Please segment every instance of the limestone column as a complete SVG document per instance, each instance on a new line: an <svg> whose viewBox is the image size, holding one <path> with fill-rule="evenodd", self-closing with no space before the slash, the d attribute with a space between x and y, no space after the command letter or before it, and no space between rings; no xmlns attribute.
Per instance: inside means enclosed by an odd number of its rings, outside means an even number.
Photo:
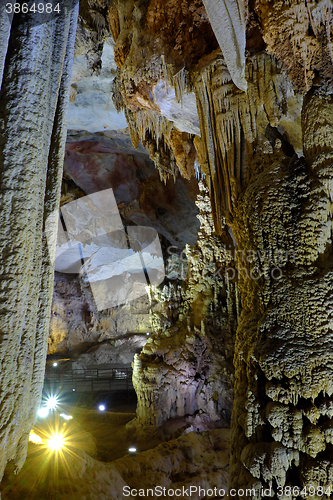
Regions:
<svg viewBox="0 0 333 500"><path fill-rule="evenodd" d="M44 375L53 279L53 271L43 231L46 218L59 205L66 127L66 115L78 11L76 0L65 0L62 14L48 22L38 23L33 15L16 14L12 22L6 53L0 98L0 312L0 479L8 461L12 459L19 469L25 460L29 432L35 421L40 402Z"/></svg>
<svg viewBox="0 0 333 500"><path fill-rule="evenodd" d="M252 276L243 274L239 284L242 310L237 333L235 355L235 399L232 420L232 448L230 478L230 488L255 489L250 498L269 498L268 493L261 488L272 488L273 498L329 498L327 488L332 487L333 469L332 445L333 441L333 332L333 270L332 249L333 97L324 86L311 90L304 99L302 117L304 158L288 157L283 153L278 139L273 149L270 143L258 145L254 158L255 173L238 201L233 229L239 248L243 249L245 263Z"/></svg>

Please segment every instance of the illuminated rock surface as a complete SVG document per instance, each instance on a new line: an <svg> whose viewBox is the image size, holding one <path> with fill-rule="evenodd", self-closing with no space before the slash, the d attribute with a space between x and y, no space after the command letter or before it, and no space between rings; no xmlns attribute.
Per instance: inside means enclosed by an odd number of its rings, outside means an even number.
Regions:
<svg viewBox="0 0 333 500"><path fill-rule="evenodd" d="M80 432L80 449L73 449L74 453L65 453L66 461L60 460L57 476L57 496L63 500L75 498L104 499L120 500L125 497L134 498L139 496L139 491L158 486L167 490L177 489L189 491L189 486L193 488L191 498L199 500L199 487L206 489L227 490L229 435L229 429L218 429L199 432L190 432L178 438L174 438L151 449L128 455L128 450L123 450L123 457L108 464L96 459L96 452L92 453L91 434ZM17 500L22 497L40 499L44 498L54 490L52 483L54 457L50 456L48 462L42 461L38 445L30 444L31 452L27 461L20 474L16 477L11 473L3 482L3 499ZM120 428L115 419L109 420L110 429L115 430ZM29 476L34 486L27 487L27 476ZM127 414L119 414L118 422L125 418ZM148 492L147 498L155 496ZM150 437L146 435L146 441L151 441ZM127 494L132 489L132 496ZM44 471L40 468L43 462ZM87 422L83 425L87 429ZM125 437L126 442L131 442ZM119 443L120 449L123 443Z"/></svg>
<svg viewBox="0 0 333 500"><path fill-rule="evenodd" d="M0 160L1 184L0 190L1 208L0 216L1 236L0 242L1 260L0 296L1 300L0 327L1 334L0 349L1 374L0 381L0 437L1 443L0 466L0 478L8 461L12 461L18 469L23 465L26 455L29 433L35 421L40 402L43 384L52 292L53 272L43 234L43 221L59 204L63 157L66 134L66 116L77 19L77 9L74 1L67 1L68 13L54 22L38 24L30 16L26 19L16 15L11 26L9 39L2 30L1 58L5 57L3 69L0 61L1 79L0 114L1 155ZM2 23L4 3L0 6Z"/></svg>
<svg viewBox="0 0 333 500"><path fill-rule="evenodd" d="M92 132L98 132L106 130L114 130L126 128L127 125L124 113L118 113L112 101L112 82L114 78L116 67L114 60L112 38L104 43L103 52L101 58L102 69L96 73L93 69L87 68L87 59L85 54L77 57L74 61L71 84L71 97L68 112L68 129L75 130L84 130Z"/></svg>

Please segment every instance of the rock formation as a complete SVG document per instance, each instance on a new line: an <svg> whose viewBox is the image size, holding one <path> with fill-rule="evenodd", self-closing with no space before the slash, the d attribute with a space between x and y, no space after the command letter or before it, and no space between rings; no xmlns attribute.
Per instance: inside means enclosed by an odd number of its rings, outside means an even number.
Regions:
<svg viewBox="0 0 333 500"><path fill-rule="evenodd" d="M190 182L178 175L176 181L170 180L165 184L160 181L158 173L144 148L139 146L137 150L131 145L130 136L123 132L108 132L95 135L84 132L71 132L67 138L64 166L64 177L62 189L61 205L80 197L112 187L124 225L137 225L155 228L163 240L163 247L167 256L167 247L181 252L187 243L195 244L200 223L197 218L198 209L195 202L198 191L197 180L193 178ZM74 366L83 366L104 362L130 365L136 352L140 351L147 340L147 333L152 331L151 312L160 306L157 301L150 302L147 296L121 306L101 311L97 310L90 288L78 275L66 274L56 272L55 277L49 340L49 354L75 358Z"/></svg>
<svg viewBox="0 0 333 500"><path fill-rule="evenodd" d="M0 130L1 142L0 166L1 184L0 192L1 202L0 222L1 230L1 278L0 285L1 303L0 326L1 335L0 350L1 369L0 388L0 437L1 441L0 472L1 478L7 461L12 460L19 469L24 463L30 430L34 423L40 402L43 384L53 281L53 270L43 231L46 218L59 204L66 130L66 114L69 92L78 9L74 1L69 0L64 3L65 14L49 22L38 22L33 15L23 15L8 16L5 11L5 4L1 4L1 56Z"/></svg>
<svg viewBox="0 0 333 500"><path fill-rule="evenodd" d="M62 203L106 187L107 181L115 191L121 216L130 226L144 222L160 231L168 275L163 286L149 288L151 335L134 361L133 381L138 395L137 425L155 427L174 417L203 414L214 423L229 420L232 406L230 487L255 490L253 498L265 498L264 488L272 488L274 498L310 498L309 487L319 488L317 498L333 481L332 422L333 410L331 309L332 267L332 242L333 50L333 6L330 0L252 0L246 3L241 0L82 0L75 46L77 63L70 95L75 132L68 135ZM65 108L68 98L75 19L75 8L63 20L30 28L29 19L1 17L0 69L4 68L0 105L2 204L2 302L0 354L2 361L0 430L6 452L0 459L0 470L13 457L19 467L24 459L24 445L40 395L49 315L52 271L42 250L42 222L59 202ZM91 297L78 278L56 278L51 327L50 351L74 347L83 331L95 343L115 336L111 324L118 312L105 311L98 316ZM109 126L115 108L119 113L119 124L126 119L132 147L120 132L91 133L77 131L84 107L100 98L110 112L99 132ZM66 296L80 297L74 319L66 320ZM85 121L91 132L98 130L98 116ZM195 224L194 198L199 208L200 232ZM176 221L180 212L185 216L182 222ZM37 39L39 47L29 55Z"/></svg>
<svg viewBox="0 0 333 500"><path fill-rule="evenodd" d="M216 231L222 235L225 221L231 226L237 246L241 308L235 351L235 400L232 423L232 451L231 486L240 488L255 487L257 498L261 498L261 488L271 486L275 489L290 484L300 487L329 485L330 478L330 397L332 393L330 381L330 309L329 305L331 233L329 190L332 116L330 90L332 83L332 4L327 2L275 2L255 1L247 6L247 42L246 63L242 63L242 5L236 3L206 1L207 12L221 48L221 53L209 36L208 21L197 2L180 11L173 2L168 2L168 12L155 2L123 6L114 2L110 12L110 26L115 42L116 62L120 69L116 89L120 95L118 101L126 110L133 143L140 138L147 146L163 178L172 175L176 164L184 176L191 173L190 161L199 162L201 171L207 176ZM158 343L147 344L135 366L140 382L137 387L138 395L145 393L146 409L138 407L139 419L168 417L178 409L174 394L181 394L179 378L169 385L168 357ZM175 98L183 107L183 120L166 113L156 88L175 88L167 92L171 107ZM195 146L196 152L192 157L190 144L180 157L171 139L174 128L190 135L185 139ZM191 128L178 126L188 117L185 98L189 99L193 92L196 98L198 115ZM187 44L195 26L207 33L204 44L192 46L189 53ZM219 34L222 26L233 33L225 43ZM153 38L154 54L145 49L148 37ZM169 26L170 34L167 44L164 37L165 26ZM168 23L170 11L174 17L172 28ZM178 405L188 411L188 403L183 401ZM236 79L244 75L248 91L243 83ZM162 358L164 378L158 368ZM233 58L239 65L231 64L230 50ZM192 128L199 122L200 133ZM153 395L158 393L159 404ZM191 405L195 399L191 391Z"/></svg>
<svg viewBox="0 0 333 500"><path fill-rule="evenodd" d="M232 425L233 438L231 481L235 486L260 488L271 486L275 489L289 485L307 489L311 486L329 487L331 466L330 412L332 391L331 384L330 352L331 336L329 327L331 311L329 298L332 274L329 256L331 250L330 203L327 180L330 175L330 154L326 139L330 142L331 127L329 119L331 98L321 88L311 92L304 100L302 119L305 158L286 155L281 148L281 142L278 138L271 150L258 147L254 159L257 170L239 201L234 222L235 236L246 256L255 248L250 266L255 270L255 279L245 279L239 284L242 307L236 342L235 369L239 380L235 387L235 396ZM320 114L314 113L314 106L320 109ZM324 128L325 142L321 140ZM312 126L318 131L314 135Z"/></svg>
<svg viewBox="0 0 333 500"><path fill-rule="evenodd" d="M80 449L67 457L67 468L59 468L57 479L57 496L64 499L88 497L92 500L110 499L119 500L128 497L154 498L154 491L156 486L156 497L163 495L172 498L175 490L177 496L185 490L185 499L192 485L191 498L198 500L203 497L203 490L211 496L212 492L222 495L227 491L228 471L229 429L217 429L203 432L190 432L176 439L172 439L151 450L143 451L133 456L127 455L109 464L95 459L84 450ZM32 492L42 498L47 498L50 492L50 478L53 472L51 467L44 467L44 475L36 465L36 460L32 456L25 464L22 473L26 472L33 484L38 485ZM11 475L4 480L4 499L18 500L31 494L30 482L20 482L20 477L15 477L11 470ZM35 454L38 453L38 446L35 446ZM39 456L39 463L43 461Z"/></svg>
<svg viewBox="0 0 333 500"><path fill-rule="evenodd" d="M159 304L164 304L162 311L156 312L152 320L153 332L140 355L133 360L133 382L138 398L137 416L140 423L144 425L160 425L168 419L204 411L212 421L219 421L222 417L226 422L230 421L233 380L232 356L233 352L233 335L237 321L237 285L229 282L226 270L229 258L226 248L214 231L208 189L200 182L201 191L197 203L200 209L201 227L196 245L192 248L188 245L180 257L180 274L172 276L179 279L165 284L163 289L152 290L152 294Z"/></svg>

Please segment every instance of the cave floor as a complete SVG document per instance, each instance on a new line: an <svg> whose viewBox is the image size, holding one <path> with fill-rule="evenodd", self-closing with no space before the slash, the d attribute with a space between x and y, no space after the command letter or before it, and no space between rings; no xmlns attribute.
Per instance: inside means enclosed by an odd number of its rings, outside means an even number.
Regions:
<svg viewBox="0 0 333 500"><path fill-rule="evenodd" d="M192 430L186 418L174 419L158 429L144 429L136 425L135 416L136 402L132 399L115 399L112 406L112 411L99 411L95 400L95 407L91 408L91 401L87 400L87 405L82 399L75 405L61 404L44 419L39 417L32 432L44 442L39 444L29 442L27 460L18 475L13 464L8 465L1 486L1 500L18 500L81 499L118 499L119 486L111 479L111 492L104 497L103 490L114 474L113 463L120 463L132 460L130 468L136 467L135 460L143 452L154 449L164 442L169 454L173 454L171 441L183 435L185 429ZM63 434L64 446L60 451L51 451L47 444L54 434ZM87 496L77 491L77 477L80 477L80 484ZM222 430L225 442L228 442L228 429L217 429L211 432ZM223 462L227 468L229 458L224 446ZM137 448L137 454L128 452L130 447ZM62 415L72 416L71 420L65 420ZM161 460L161 452L155 460ZM192 432L195 437L201 433ZM98 486L99 481L105 486ZM162 456L166 454L164 449ZM98 493L92 493L97 489Z"/></svg>

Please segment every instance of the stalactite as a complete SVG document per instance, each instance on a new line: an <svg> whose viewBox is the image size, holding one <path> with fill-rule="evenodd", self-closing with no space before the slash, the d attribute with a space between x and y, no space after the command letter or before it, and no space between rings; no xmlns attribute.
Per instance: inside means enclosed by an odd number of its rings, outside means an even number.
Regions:
<svg viewBox="0 0 333 500"><path fill-rule="evenodd" d="M244 0L233 1L227 0L203 0L210 21L215 34L220 46L230 74L235 85L240 89L246 91L247 85L245 74L245 17L246 19Z"/></svg>
<svg viewBox="0 0 333 500"><path fill-rule="evenodd" d="M175 92L176 98L183 106L183 97L185 93L189 93L193 90L191 84L190 75L186 68L184 67L170 78L169 79L169 84L175 87Z"/></svg>
<svg viewBox="0 0 333 500"><path fill-rule="evenodd" d="M150 158L154 161L156 167L159 172L160 178L165 184L168 178L172 178L175 182L178 173L178 169L173 152L167 145L162 145L160 142L157 148L157 144L154 138L148 133L142 142L144 146L148 149Z"/></svg>
<svg viewBox="0 0 333 500"><path fill-rule="evenodd" d="M311 26L316 36L319 34L320 28L321 25L325 27L327 45L328 47L332 63L333 63L333 34L331 33L333 30L333 6L331 0L325 0L327 1L322 1L317 4L313 2L307 5Z"/></svg>
<svg viewBox="0 0 333 500"><path fill-rule="evenodd" d="M180 132L175 129L172 121L168 120L153 110L142 109L133 114L129 111L130 116L127 116L127 121L132 135L136 135L149 150L151 159L155 160L155 165L160 173L161 179L165 181L170 175L176 180L177 171L175 164L177 165L182 175L188 180L195 175L194 166L196 155L192 140L190 134Z"/></svg>
<svg viewBox="0 0 333 500"><path fill-rule="evenodd" d="M286 93L288 86L287 82L283 77L278 82L274 76L279 73L274 59L264 54L252 57L247 66L248 91L246 94L238 90L232 82L227 67L222 59L218 59L210 66L199 72L195 81L195 88L197 99L201 133L201 145L205 151L201 154L204 165L208 165L210 180L211 197L214 209L214 221L218 230L220 230L220 221L223 215L231 221L234 211L234 207L240 191L245 184L247 175L246 166L250 162L252 146L257 136L256 118L261 109L265 110L267 118L272 125L276 126L283 112L286 112Z"/></svg>
<svg viewBox="0 0 333 500"><path fill-rule="evenodd" d="M146 139L146 135L147 133L155 140L157 147L163 146L165 147L168 140L169 140L171 131L173 127L173 123L168 120L156 112L148 109L141 109L135 113L135 119L140 139L143 143Z"/></svg>
<svg viewBox="0 0 333 500"><path fill-rule="evenodd" d="M121 63L124 102L137 115L141 139L148 129L158 148L161 140L171 146L167 139L172 128L170 121L157 118L159 111L153 97L153 90L159 82L164 82L166 89L173 88L178 101L182 103L187 92L195 91L199 117L201 141L194 138L202 171L208 176L207 181L210 187L216 229L220 231L220 221L224 215L231 223L239 193L247 183L251 167L251 157L257 138L257 119L263 123L263 109L270 126L277 127L282 116L286 116L288 99L295 88L303 92L308 88L314 75L313 70L326 62L320 62L319 41L308 32L309 23L319 35L324 29L329 43L331 5L325 1L308 4L302 1L278 2L272 7L268 0L255 1L255 9L260 19L264 38L269 47L266 52L249 55L245 64L245 5L241 0L236 2L206 0L205 5L215 32L220 33L223 26L223 36L218 37L224 57L217 51L210 54L206 61L200 60L197 68L184 62L182 66L176 67L162 50L155 54L149 53L149 59L137 63L134 57L135 51L133 47L133 39L138 40L138 24L131 26L129 10L119 6L123 19L119 25L124 37L128 37L132 28L132 43L129 54L124 48L123 58L127 55L126 64ZM233 82L236 73L247 82L247 93L240 91ZM293 84L282 74L284 64ZM187 171L180 165L183 175ZM224 35L232 30L230 37ZM233 57L236 67L230 62ZM142 11L143 20L147 13ZM149 10L150 21L153 15ZM276 58L266 53L271 52Z"/></svg>
<svg viewBox="0 0 333 500"><path fill-rule="evenodd" d="M274 6L269 0L256 0L255 8L261 22L263 37L267 45L267 52L275 55L276 58L282 62L289 77L297 89L304 94L311 87L315 74L314 69L321 72L323 77L332 79L332 44L331 40L332 22L332 3L326 0L310 2L291 0L287 2L275 2Z"/></svg>
<svg viewBox="0 0 333 500"><path fill-rule="evenodd" d="M199 132L197 121L194 94L191 103L191 113L182 129L182 122L177 130L178 124L173 123L172 116L167 118L163 117L158 100L154 101L154 93L157 86L166 102L166 108L177 102L183 107L184 100L192 90L191 72L187 68L189 61L185 57L186 65L182 66L162 51L156 53L144 46L144 51L139 48L143 41L141 36L142 22L149 26L156 23L154 10L152 6L148 6L148 11L132 2L122 3L116 0L109 8L110 27L116 42L114 49L116 63L121 70L117 76L113 89L114 101L118 109L127 108L125 112L133 144L136 146L139 138L149 149L151 158L155 160L162 179L177 175L174 167L176 162L182 174L187 178L191 177L194 173L193 165L195 154L191 138L184 135L184 149L180 152L179 141L174 138L184 130L188 133ZM198 1L197 5L191 7L188 12L193 18L193 23L208 29L208 39L203 35L203 47L213 35L202 5ZM191 31L184 31L182 22L177 28L182 38L186 39ZM182 8L176 20L177 25L183 17L185 12ZM165 30L164 26L158 24L158 30ZM197 44L196 51L203 49L201 45ZM169 21L174 25L175 19L171 17ZM169 13L167 8L165 15L168 19ZM181 113L176 107L175 115ZM180 6L172 6L178 11ZM179 36L175 42L179 46ZM190 157L186 158L185 149ZM167 156L169 156L169 167L167 163ZM198 58L194 58L195 64ZM191 120L195 121L194 125Z"/></svg>

